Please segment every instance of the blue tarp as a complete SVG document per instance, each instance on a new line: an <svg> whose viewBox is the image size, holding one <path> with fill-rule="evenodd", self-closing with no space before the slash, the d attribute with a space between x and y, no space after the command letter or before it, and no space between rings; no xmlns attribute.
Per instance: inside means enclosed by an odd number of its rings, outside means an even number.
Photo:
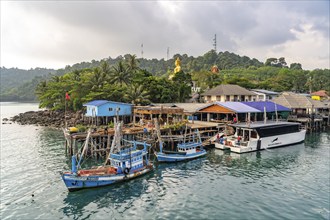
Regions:
<svg viewBox="0 0 330 220"><path fill-rule="evenodd" d="M213 104L216 104L223 107L231 110L237 113L254 113L263 112L253 107L246 105L242 102L216 102Z"/></svg>
<svg viewBox="0 0 330 220"><path fill-rule="evenodd" d="M258 101L254 102L241 102L244 104L254 108L257 109L262 112L264 111L264 107L266 107L266 112L275 112L275 103L274 103L270 101ZM291 109L278 104L276 104L276 107L277 111L286 111L290 112L291 110Z"/></svg>

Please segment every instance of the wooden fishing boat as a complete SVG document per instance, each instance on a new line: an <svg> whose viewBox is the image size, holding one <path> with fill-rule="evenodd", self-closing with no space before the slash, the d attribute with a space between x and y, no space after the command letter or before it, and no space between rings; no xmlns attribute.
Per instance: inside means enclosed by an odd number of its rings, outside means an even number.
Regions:
<svg viewBox="0 0 330 220"><path fill-rule="evenodd" d="M110 185L118 182L125 181L138 177L151 171L155 168L153 165L148 159L148 148L150 145L141 142L122 140L120 132L121 132L121 123L119 123L115 130L115 135L107 161L111 165L105 165L89 169L80 169L81 157L77 164L76 155L72 156L72 171L62 173L62 178L69 191L74 191L82 189ZM90 133L89 132L82 155L84 155Z"/></svg>
<svg viewBox="0 0 330 220"><path fill-rule="evenodd" d="M161 162L176 162L188 160L198 158L207 154L206 150L203 148L201 138L198 129L193 133L189 135L185 135L185 138L182 143L178 143L176 151L169 151L163 150L163 143L160 139L160 150L159 152L155 152L155 156L156 156L158 161Z"/></svg>

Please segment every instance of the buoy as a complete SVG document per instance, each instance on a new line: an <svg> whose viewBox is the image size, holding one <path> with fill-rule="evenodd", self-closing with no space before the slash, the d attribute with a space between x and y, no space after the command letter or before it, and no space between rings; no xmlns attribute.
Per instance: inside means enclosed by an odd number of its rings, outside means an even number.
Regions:
<svg viewBox="0 0 330 220"><path fill-rule="evenodd" d="M68 128L70 133L76 133L80 130L76 127L70 127Z"/></svg>

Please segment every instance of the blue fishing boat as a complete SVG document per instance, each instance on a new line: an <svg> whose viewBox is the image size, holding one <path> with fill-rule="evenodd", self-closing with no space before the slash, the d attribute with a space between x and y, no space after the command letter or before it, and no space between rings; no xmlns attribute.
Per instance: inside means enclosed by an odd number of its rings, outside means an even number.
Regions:
<svg viewBox="0 0 330 220"><path fill-rule="evenodd" d="M178 143L176 151L172 151L164 150L163 147L163 143L161 140L159 141L160 145L160 151L155 153L156 158L157 157L158 162L175 162L184 161L201 157L202 156L206 155L207 151L203 148L201 138L198 129L193 133L189 135L185 135L185 137L182 143Z"/></svg>
<svg viewBox="0 0 330 220"><path fill-rule="evenodd" d="M77 164L76 155L72 156L72 171L62 173L62 178L69 191L74 191L82 189L110 185L118 182L125 181L138 177L151 171L154 169L153 164L148 159L148 148L150 145L142 142L122 140L120 138L116 133L118 129L116 129L114 138L107 161L110 165L100 166L89 169L79 169L81 162L81 157ZM83 156L85 150L90 133L87 136L84 149L82 154ZM140 149L141 144L144 148Z"/></svg>

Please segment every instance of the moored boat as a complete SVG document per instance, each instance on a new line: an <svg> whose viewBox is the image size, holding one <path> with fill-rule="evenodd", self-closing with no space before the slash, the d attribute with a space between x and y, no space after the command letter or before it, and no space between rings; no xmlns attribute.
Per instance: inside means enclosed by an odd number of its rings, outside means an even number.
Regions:
<svg viewBox="0 0 330 220"><path fill-rule="evenodd" d="M153 164L148 159L148 149L149 145L145 143L134 141L121 140L120 135L115 134L109 155L107 159L110 164L89 169L80 169L81 159L77 162L75 154L72 158L72 171L62 173L62 178L69 191L74 191L82 189L110 185L115 183L132 179L147 173L153 170ZM121 129L121 125L119 122L116 132ZM82 154L83 156L87 144L85 146ZM90 133L87 137L86 143L89 137ZM139 146L144 146L141 150Z"/></svg>
<svg viewBox="0 0 330 220"><path fill-rule="evenodd" d="M227 136L223 134L215 144L215 148L220 149L230 149L231 152L239 153L243 153L278 147L281 147L301 143L305 140L306 130L301 128L300 123L286 122L257 122L253 123L243 123L233 124L229 125L236 129L235 134Z"/></svg>
<svg viewBox="0 0 330 220"><path fill-rule="evenodd" d="M176 146L176 151L169 151L163 150L163 143L164 142L160 141L160 151L155 153L156 158L157 157L158 162L176 162L188 160L197 158L206 155L207 151L203 148L201 138L198 130L197 128L196 132L186 136L182 143L178 143L177 148Z"/></svg>

